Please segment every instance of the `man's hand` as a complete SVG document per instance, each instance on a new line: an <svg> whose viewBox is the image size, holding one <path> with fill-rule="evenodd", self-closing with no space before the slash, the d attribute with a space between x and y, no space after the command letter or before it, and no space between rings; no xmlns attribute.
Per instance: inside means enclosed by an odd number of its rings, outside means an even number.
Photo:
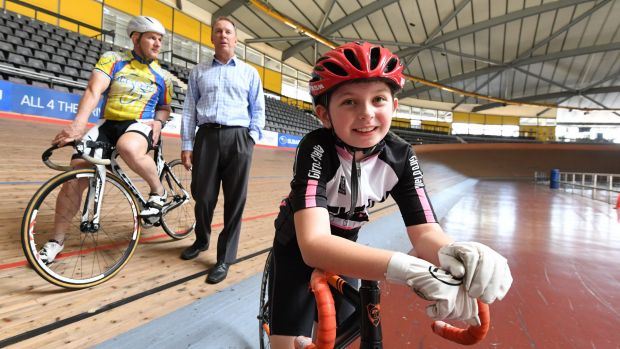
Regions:
<svg viewBox="0 0 620 349"><path fill-rule="evenodd" d="M439 250L438 255L441 267L449 272L456 277L463 278L463 284L470 297L476 298L480 298L482 302L489 304L497 299L502 300L511 286L513 280L511 274L506 258L505 258L487 246L476 242L457 242L444 246Z"/></svg>
<svg viewBox="0 0 620 349"><path fill-rule="evenodd" d="M84 134L86 126L73 122L56 135L52 141L52 145L57 145L59 148L73 141L81 139Z"/></svg>
<svg viewBox="0 0 620 349"><path fill-rule="evenodd" d="M398 252L396 252L390 260L386 275L388 281L407 284L417 294L422 298L435 302L426 308L427 315L435 320L453 319L464 321L472 325L480 325L477 302L475 298L470 298L462 284L461 280L457 279L445 271L424 260Z"/></svg>
<svg viewBox="0 0 620 349"><path fill-rule="evenodd" d="M181 160L185 168L189 171L191 171L192 167L193 159L193 152L191 151L182 151L181 154Z"/></svg>

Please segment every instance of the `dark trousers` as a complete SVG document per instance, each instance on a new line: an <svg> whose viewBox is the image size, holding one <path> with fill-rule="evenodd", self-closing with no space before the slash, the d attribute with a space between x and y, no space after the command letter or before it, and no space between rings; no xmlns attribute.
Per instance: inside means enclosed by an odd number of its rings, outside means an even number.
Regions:
<svg viewBox="0 0 620 349"><path fill-rule="evenodd" d="M217 247L217 262L233 263L236 259L241 225L241 220L246 200L248 182L254 143L246 127L216 128L200 127L196 135L193 153L192 183L191 187L192 195L196 203L195 207L196 227L196 238L195 247L208 247L210 242L212 217L217 203L221 183L224 196L224 227L219 236Z"/></svg>

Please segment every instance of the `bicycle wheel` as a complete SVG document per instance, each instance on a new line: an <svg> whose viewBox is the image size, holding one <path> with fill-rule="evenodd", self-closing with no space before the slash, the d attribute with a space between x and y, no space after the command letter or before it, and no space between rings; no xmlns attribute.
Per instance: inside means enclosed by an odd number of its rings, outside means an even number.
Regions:
<svg viewBox="0 0 620 349"><path fill-rule="evenodd" d="M172 199L168 208L163 215L161 221L163 229L168 235L174 239L182 239L188 237L195 228L195 221L194 202L191 197L191 172L186 170L179 158L168 163L169 171L164 170L161 180L169 195Z"/></svg>
<svg viewBox="0 0 620 349"><path fill-rule="evenodd" d="M94 182L96 173L94 169L80 169L62 173L46 182L34 195L26 208L21 227L21 239L22 247L29 263L38 274L52 284L71 289L87 288L104 282L116 275L128 261L136 248L140 234L139 211L135 197L122 181L112 174L107 174L102 199L100 213L99 229L81 229L82 213L90 189L80 190L79 187L86 188ZM46 264L40 258L39 251L47 241L54 238L54 225L57 220L65 226L64 247L52 263ZM76 212L64 213L56 211L56 203L64 184L63 196L71 190L76 198L65 200ZM92 218L92 204L87 210Z"/></svg>
<svg viewBox="0 0 620 349"><path fill-rule="evenodd" d="M259 333L260 349L270 349L269 335L270 333L269 322L270 305L269 294L269 288L271 269L272 251L270 251L266 260L261 282L259 312L258 318L259 322Z"/></svg>

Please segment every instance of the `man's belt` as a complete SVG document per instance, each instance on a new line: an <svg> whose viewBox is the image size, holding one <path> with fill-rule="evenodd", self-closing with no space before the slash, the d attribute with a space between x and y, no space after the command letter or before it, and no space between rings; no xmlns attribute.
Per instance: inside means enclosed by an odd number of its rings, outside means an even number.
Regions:
<svg viewBox="0 0 620 349"><path fill-rule="evenodd" d="M229 128L233 128L244 127L242 126L232 126L224 125L216 123L206 123L199 125L199 128L203 128L201 127L208 128L218 129Z"/></svg>

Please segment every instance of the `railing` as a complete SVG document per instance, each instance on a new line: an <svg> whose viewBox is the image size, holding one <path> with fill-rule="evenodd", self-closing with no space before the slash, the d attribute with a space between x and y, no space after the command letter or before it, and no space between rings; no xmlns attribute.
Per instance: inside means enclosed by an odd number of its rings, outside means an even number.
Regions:
<svg viewBox="0 0 620 349"><path fill-rule="evenodd" d="M567 172L559 172L559 187L574 194L579 194L585 197L590 197L595 200L603 201L612 204L616 204L620 193L620 174L589 173ZM536 182L544 181L549 183L549 176L543 172L535 172L535 178Z"/></svg>

